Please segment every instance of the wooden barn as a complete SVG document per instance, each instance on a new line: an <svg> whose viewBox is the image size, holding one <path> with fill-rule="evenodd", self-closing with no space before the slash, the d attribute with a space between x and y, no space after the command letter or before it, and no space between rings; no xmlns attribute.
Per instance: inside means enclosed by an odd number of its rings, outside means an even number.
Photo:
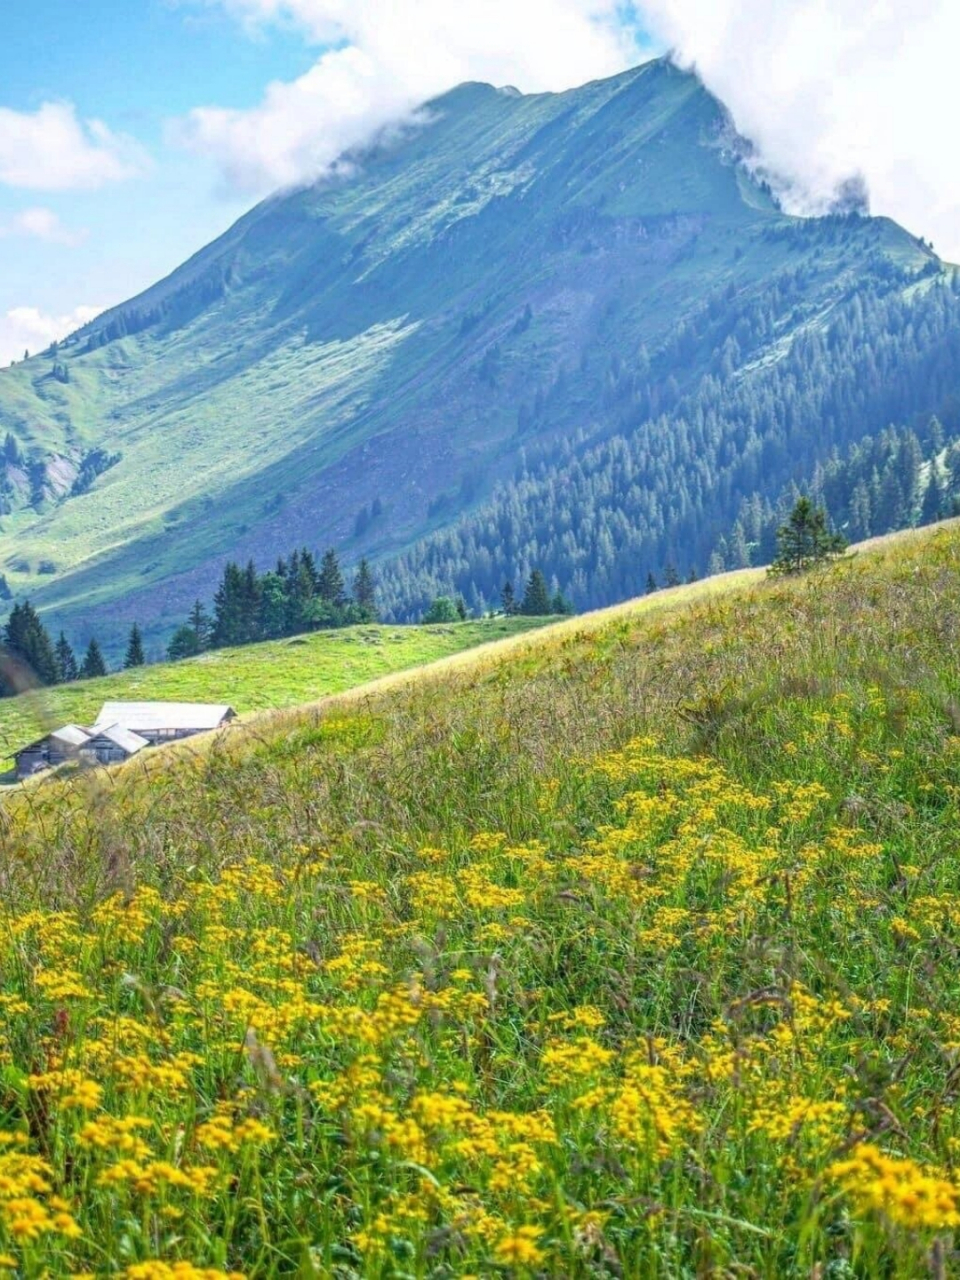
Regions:
<svg viewBox="0 0 960 1280"><path fill-rule="evenodd" d="M17 777L23 779L71 760L86 764L115 764L131 758L145 747L219 729L230 723L237 715L230 706L171 702L108 702L103 705L94 725L90 728L71 724L48 734L15 753Z"/></svg>
<svg viewBox="0 0 960 1280"><path fill-rule="evenodd" d="M18 778L25 778L40 771L60 765L69 760L77 759L80 748L88 742L91 736L90 730L78 725L68 724L44 736L15 753L16 770Z"/></svg>
<svg viewBox="0 0 960 1280"><path fill-rule="evenodd" d="M219 705L167 702L105 702L94 725L95 730L119 724L153 743L175 740L218 729L229 723L237 714L228 705Z"/></svg>
<svg viewBox="0 0 960 1280"><path fill-rule="evenodd" d="M86 764L98 764L105 765L121 763L151 744L148 739L119 724L115 724L102 727L94 727L88 740L79 747L79 759Z"/></svg>

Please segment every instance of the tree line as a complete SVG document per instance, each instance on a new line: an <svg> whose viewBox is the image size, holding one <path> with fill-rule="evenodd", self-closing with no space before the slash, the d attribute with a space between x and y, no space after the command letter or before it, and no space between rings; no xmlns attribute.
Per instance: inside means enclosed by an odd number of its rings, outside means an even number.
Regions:
<svg viewBox="0 0 960 1280"><path fill-rule="evenodd" d="M361 560L352 580L352 594L348 594L346 580L337 553L331 549L324 553L319 565L310 550L303 548L278 561L274 569L261 574L251 559L245 567L233 562L227 563L209 611L198 598L187 620L175 631L166 653L171 660L194 656L208 649L239 646L322 629L332 629L378 621L375 577L367 560Z"/></svg>
<svg viewBox="0 0 960 1280"><path fill-rule="evenodd" d="M199 598L166 647L170 661L192 657L211 649L239 646L311 632L379 621L375 577L367 560L361 560L351 580L352 594L348 594L345 575L335 550L325 552L319 564L306 547L280 559L274 569L261 574L251 560L244 568L233 561L227 564L209 610ZM52 685L107 675L107 666L98 640L91 639L79 661L62 630L54 643L33 605L28 601L15 604L1 633L6 660L0 673L0 696L14 696L29 682ZM511 581L502 590L503 611L507 614L545 615L570 613L573 609L561 593L550 594L543 572L533 570L518 601ZM457 622L469 616L463 599L436 598L421 619L425 623ZM134 622L127 638L123 669L146 664L141 628Z"/></svg>
<svg viewBox="0 0 960 1280"><path fill-rule="evenodd" d="M63 630L55 643L29 600L14 605L2 630L3 660L0 664L0 696L14 696L33 683L49 686L107 675L107 668L102 651L96 638L90 639L82 658L78 660ZM140 666L146 663L140 628L134 623L129 634L124 661L124 668Z"/></svg>
<svg viewBox="0 0 960 1280"><path fill-rule="evenodd" d="M231 561L225 568L210 611L198 598L185 622L177 628L167 648L167 659L178 660L215 648L239 646L320 629L341 627L378 621L376 585L369 563L362 559L352 580L352 595L347 594L345 578L335 551L326 551L319 565L306 548L278 561L274 570L260 574L251 560L244 569ZM99 641L92 637L79 661L63 631L54 642L30 600L15 604L1 633L5 660L0 678L0 696L14 696L29 682L52 685L107 675L107 667ZM134 622L128 635L123 664L124 670L146 664L141 628Z"/></svg>

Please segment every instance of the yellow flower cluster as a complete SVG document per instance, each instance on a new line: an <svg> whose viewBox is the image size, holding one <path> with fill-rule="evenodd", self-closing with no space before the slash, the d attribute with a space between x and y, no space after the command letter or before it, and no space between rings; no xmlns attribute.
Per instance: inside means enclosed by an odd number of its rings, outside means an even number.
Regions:
<svg viewBox="0 0 960 1280"><path fill-rule="evenodd" d="M736 781L714 759L674 756L641 738L544 781L517 834L480 830L372 855L353 843L250 857L251 842L216 875L186 874L175 884L112 894L89 912L0 912L0 1113L0 1265L29 1277L115 1273L137 1280L222 1280L237 1273L351 1275L819 1274L825 1258L880 1274L928 1274L930 1235L960 1227L953 1163L960 1155L955 1073L960 1055L959 988L941 991L929 965L960 950L960 886L950 866L890 857L883 822L903 819L895 803L861 826L857 806L802 770L803 750L788 756L790 779ZM883 753L871 716L887 715L886 701L871 694L811 721L813 737Z"/></svg>
<svg viewBox="0 0 960 1280"><path fill-rule="evenodd" d="M912 1160L886 1155L872 1143L861 1143L849 1158L834 1162L826 1172L853 1198L860 1212L881 1214L893 1223L911 1229L938 1230L960 1226L958 1203L960 1191L955 1183L939 1174L925 1169Z"/></svg>

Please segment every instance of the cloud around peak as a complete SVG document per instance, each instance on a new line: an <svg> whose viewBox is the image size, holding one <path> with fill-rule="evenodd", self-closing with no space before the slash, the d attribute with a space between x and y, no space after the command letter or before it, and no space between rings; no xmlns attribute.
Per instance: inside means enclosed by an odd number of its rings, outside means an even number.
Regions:
<svg viewBox="0 0 960 1280"><path fill-rule="evenodd" d="M960 168L955 161L955 123L960 111L960 83L954 66L960 39L960 13L954 0L788 0L643 0L644 13L656 35L672 48L681 65L694 66L710 89L731 109L738 127L755 145L761 163L777 178L788 208L799 213L822 213L858 186L868 192L873 212L892 216L917 234L931 237L944 256L960 258Z"/></svg>
<svg viewBox="0 0 960 1280"><path fill-rule="evenodd" d="M178 142L215 160L228 189L253 194L314 179L324 173L344 151L368 140L379 128L402 119L424 101L467 79L518 85L526 91L561 89L616 72L638 59L638 46L618 0L473 0L361 0L219 0L238 17L249 24L277 21L295 22L312 42L325 46L310 70L294 81L271 83L258 106L246 111L200 106L172 128Z"/></svg>

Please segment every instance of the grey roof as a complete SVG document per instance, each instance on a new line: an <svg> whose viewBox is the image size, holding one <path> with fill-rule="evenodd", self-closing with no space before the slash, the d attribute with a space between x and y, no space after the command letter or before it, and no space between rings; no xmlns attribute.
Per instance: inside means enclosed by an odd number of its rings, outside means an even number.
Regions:
<svg viewBox="0 0 960 1280"><path fill-rule="evenodd" d="M69 724L48 734L50 738L71 746L80 746L93 736L90 730L75 724Z"/></svg>
<svg viewBox="0 0 960 1280"><path fill-rule="evenodd" d="M99 730L104 726L119 724L136 731L189 730L199 731L216 728L235 714L228 705L220 705L168 702L106 702L101 709L94 727Z"/></svg>
<svg viewBox="0 0 960 1280"><path fill-rule="evenodd" d="M88 740L91 744L100 739L105 738L131 755L150 745L149 741L126 727L119 724L104 726L96 726L96 733Z"/></svg>
<svg viewBox="0 0 960 1280"><path fill-rule="evenodd" d="M91 731L78 725L70 724L50 732L18 749L14 754L18 755L36 750L52 740L56 740L64 745L80 747L93 736Z"/></svg>

